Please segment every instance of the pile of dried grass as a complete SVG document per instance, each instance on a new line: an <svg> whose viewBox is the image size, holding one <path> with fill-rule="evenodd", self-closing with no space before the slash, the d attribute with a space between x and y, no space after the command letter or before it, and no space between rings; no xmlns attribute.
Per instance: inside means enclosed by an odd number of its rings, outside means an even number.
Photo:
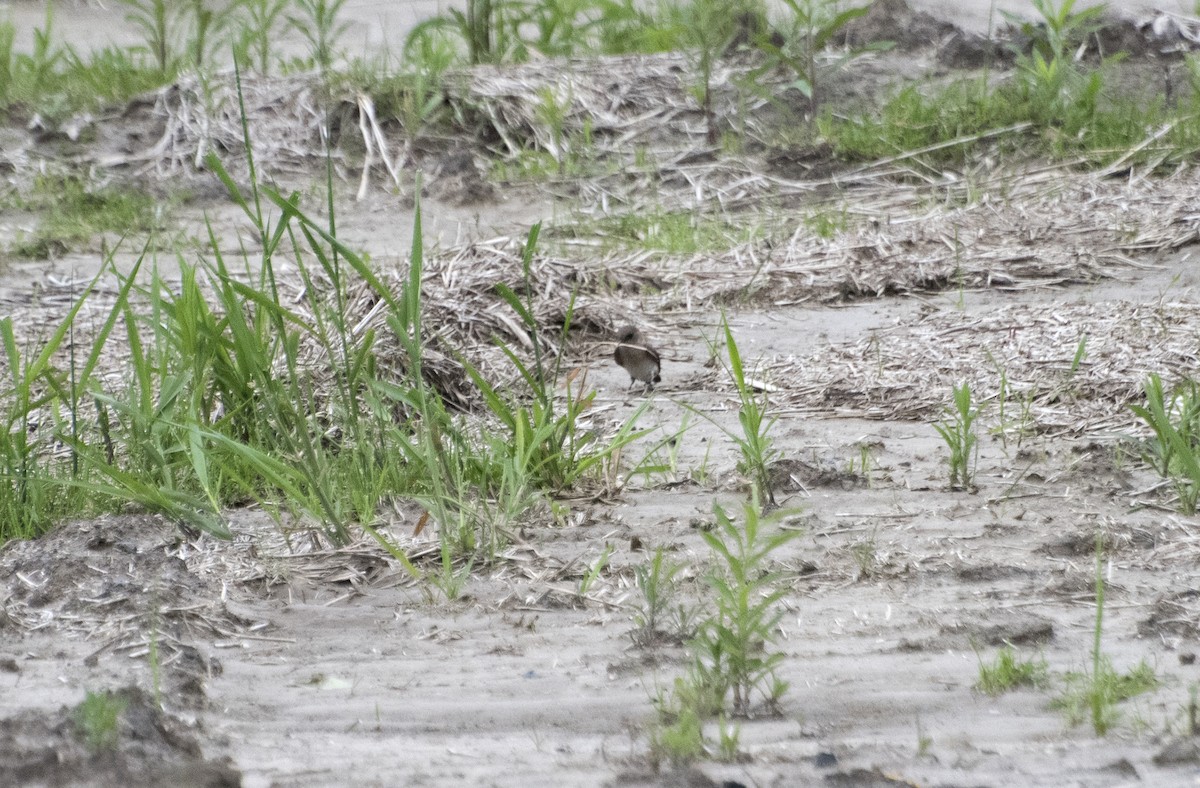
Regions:
<svg viewBox="0 0 1200 788"><path fill-rule="evenodd" d="M811 300L826 302L963 288L1021 289L1093 282L1146 266L1145 256L1177 249L1200 239L1200 187L1190 169L1166 178L1140 178L1129 182L1055 166L1023 174L1010 172L976 184L983 197L960 205L961 186L914 186L882 181L859 184L840 199L791 213L794 230L785 240L745 243L719 254L700 254L681 259L635 253L606 261L610 268L674 283L655 303L660 310L687 309L702 305L754 303L781 306ZM844 212L848 230L823 239L798 220L810 211Z"/></svg>

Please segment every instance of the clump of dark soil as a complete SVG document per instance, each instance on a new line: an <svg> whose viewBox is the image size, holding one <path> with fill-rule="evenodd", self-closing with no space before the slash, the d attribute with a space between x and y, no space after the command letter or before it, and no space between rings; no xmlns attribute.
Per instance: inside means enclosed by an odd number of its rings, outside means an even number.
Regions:
<svg viewBox="0 0 1200 788"><path fill-rule="evenodd" d="M836 37L839 44L852 47L863 47L873 43L888 42L902 50L923 49L947 37L962 33L954 24L938 19L927 13L912 10L904 0L877 0L864 15L847 23Z"/></svg>
<svg viewBox="0 0 1200 788"><path fill-rule="evenodd" d="M143 638L152 627L164 639L192 639L198 633L226 636L248 624L222 603L220 579L204 576L184 559L194 553L189 539L176 525L156 515L116 515L83 522L67 523L38 540L9 542L0 553L0 633L9 638L21 631L49 627L69 634L115 638L121 640Z"/></svg>
<svg viewBox="0 0 1200 788"><path fill-rule="evenodd" d="M30 710L0 721L0 784L28 786L191 786L207 788L223 788L241 785L241 773L228 762L204 759L195 730L158 709L144 691L134 688L123 688L113 695L126 704L118 718L115 746L94 749L88 746L73 709L63 707L49 715Z"/></svg>

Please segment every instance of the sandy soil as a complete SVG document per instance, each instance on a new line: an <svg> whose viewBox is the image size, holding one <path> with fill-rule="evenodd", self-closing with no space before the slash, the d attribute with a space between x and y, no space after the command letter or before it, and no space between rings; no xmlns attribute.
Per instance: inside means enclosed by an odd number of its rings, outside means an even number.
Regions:
<svg viewBox="0 0 1200 788"><path fill-rule="evenodd" d="M635 786L639 785L1044 786L1195 785L1200 753L1183 733L1190 690L1200 683L1200 580L1195 551L1196 518L1178 515L1124 430L1048 432L1017 443L984 438L975 489L954 492L946 484L945 449L928 419L872 419L835 403L780 406L775 433L786 467L778 492L802 537L777 556L789 589L780 630L784 678L793 684L780 715L742 720L742 763L701 762L689 772L652 772L645 759L653 696L682 670L684 652L677 646L638 647L631 636L638 599L632 571L658 545L691 569L685 593L698 600L708 555L697 529L711 522L714 500L735 511L745 494L733 448L717 428L696 419L680 444L676 479L632 484L617 500L574 501L568 526L531 525L496 567L474 573L461 600L448 602L412 582L378 551L309 548L291 556L269 520L257 512L232 513L233 544L189 538L158 518L134 514L66 526L38 542L7 545L0 558L0 784L300 786L357 785ZM762 298L729 314L743 354L770 369L809 369L828 377L821 360L939 319L980 320L1017 307L1046 311L1089 305L1123 308L1195 302L1195 243L1169 252L1128 253L1129 264L1070 287L1027 282L1009 291L970 288L831 303L816 299L780 306ZM1123 705L1123 722L1105 738L1067 724L1046 690L1023 690L992 698L975 691L979 660L1007 641L1046 661L1056 676L1088 665L1095 616L1093 538L1099 528L1109 541L1104 649L1119 670L1146 659L1162 681L1158 690ZM634 298L664 356L664 378L641 422L658 437L677 430L693 407L727 426L736 425L736 399L704 363L719 314L713 306L659 311L649 295ZM515 232L564 208L538 188L513 188L475 207L430 199L425 218L442 244ZM124 733L142 749L124 761L97 765L67 737L69 712L88 690L132 687L140 714ZM400 257L409 245L410 201L377 191L341 214L342 238L380 260ZM96 253L82 251L51 262L0 268L0 294L7 304L30 296L36 283L95 270ZM587 358L601 413L619 419L642 403L610 360ZM84 5L62 14L61 26L123 33L114 10ZM184 223L212 215L234 245L239 233L235 212L213 196L186 208ZM378 40L368 21L385 15L388 33L409 22L396 8L350 1L368 43ZM992 4L979 0L947 10L931 0L919 3L962 25L976 25ZM575 593L579 578L608 544L612 561L584 600ZM916 199L885 217L895 226L917 225L930 206ZM408 535L420 513L401 507L390 517L393 534ZM795 378L773 378L780 404L799 401ZM152 636L162 655L162 676L153 676L147 658ZM869 446L870 472L848 471ZM1085 255L1107 239L1078 240ZM145 699L158 686L163 712Z"/></svg>
<svg viewBox="0 0 1200 788"><path fill-rule="evenodd" d="M348 51L365 55L383 52L398 52L407 33L416 22L449 8L464 8L466 3L449 0L403 0L397 4L374 0L345 0L342 16L352 24L345 38ZM124 22L124 11L116 4L80 2L57 7L53 23L60 36L79 49L100 48L110 45L129 46L141 43L136 29ZM1031 4L1022 0L912 0L909 5L970 31L983 33L1003 23L1001 12L1032 15ZM18 34L15 45L22 52L32 45L34 30L45 25L45 4L37 0L8 0L0 4L0 12L14 20ZM1107 4L1112 10L1133 16L1161 11L1184 14L1194 11L1188 0L1118 0ZM296 55L304 52L302 41L293 35L284 39L294 46ZM1103 4L1102 0L1078 0L1075 7L1082 8Z"/></svg>

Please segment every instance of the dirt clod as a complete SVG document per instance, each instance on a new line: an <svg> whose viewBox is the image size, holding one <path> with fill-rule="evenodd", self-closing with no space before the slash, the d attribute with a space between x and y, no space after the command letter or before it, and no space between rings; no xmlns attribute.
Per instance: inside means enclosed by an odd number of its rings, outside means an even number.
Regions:
<svg viewBox="0 0 1200 788"><path fill-rule="evenodd" d="M124 688L113 694L126 703L117 723L116 746L112 749L93 751L83 742L71 709L64 707L52 714L28 711L0 721L0 784L26 787L121 785L136 788L172 785L202 788L233 788L241 785L241 773L228 762L205 760L196 730L158 710L145 692L135 688Z"/></svg>

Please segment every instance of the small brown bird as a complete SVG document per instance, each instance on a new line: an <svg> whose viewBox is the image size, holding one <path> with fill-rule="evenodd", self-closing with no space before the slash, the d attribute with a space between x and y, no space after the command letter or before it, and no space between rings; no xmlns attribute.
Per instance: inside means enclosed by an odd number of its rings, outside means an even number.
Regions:
<svg viewBox="0 0 1200 788"><path fill-rule="evenodd" d="M613 356L616 363L626 370L631 378L630 386L639 381L643 383L647 392L653 389L654 384L661 381L660 371L661 365L659 354L645 342L639 331L630 325L620 330Z"/></svg>

